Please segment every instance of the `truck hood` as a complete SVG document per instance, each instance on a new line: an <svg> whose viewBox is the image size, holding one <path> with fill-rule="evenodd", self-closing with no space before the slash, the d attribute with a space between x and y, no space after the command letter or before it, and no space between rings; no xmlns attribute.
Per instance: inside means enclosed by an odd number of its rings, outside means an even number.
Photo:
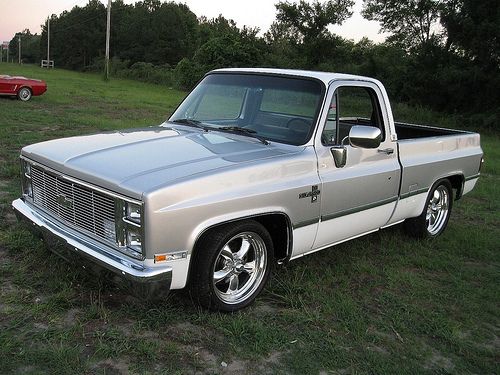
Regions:
<svg viewBox="0 0 500 375"><path fill-rule="evenodd" d="M206 132L185 126L164 124L163 126L59 139L34 144L23 148L22 155L61 173L110 190L138 199L144 194L164 186L182 181L194 175L212 173L218 169L298 152L304 148L273 143L268 146L253 138L215 131Z"/></svg>

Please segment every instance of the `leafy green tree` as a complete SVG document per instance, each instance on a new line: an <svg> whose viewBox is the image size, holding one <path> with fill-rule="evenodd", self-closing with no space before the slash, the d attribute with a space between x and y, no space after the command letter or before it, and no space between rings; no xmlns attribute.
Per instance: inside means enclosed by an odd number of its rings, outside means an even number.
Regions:
<svg viewBox="0 0 500 375"><path fill-rule="evenodd" d="M293 68L299 68L305 66L307 62L306 57L302 54L298 53L300 43L296 39L294 31L289 26L279 22L274 22L269 29L264 35L264 39L268 47L268 52L266 56L266 62L270 67Z"/></svg>
<svg viewBox="0 0 500 375"><path fill-rule="evenodd" d="M497 0L484 0L480 1L472 0L450 0L443 9L441 21L447 31L448 37L448 45L460 54L464 55L471 60L489 68L496 69L500 66L500 2Z"/></svg>
<svg viewBox="0 0 500 375"><path fill-rule="evenodd" d="M268 38L279 39L284 40L292 38L295 42L299 54L303 54L306 60L305 65L310 68L315 66L326 57L328 48L324 44L332 45L335 39L328 30L328 26L335 24L341 24L352 15L351 9L354 4L354 0L332 0L322 3L316 0L311 3L301 0L297 3L283 2L279 2L275 5L277 12L276 18L277 22L272 28Z"/></svg>
<svg viewBox="0 0 500 375"><path fill-rule="evenodd" d="M175 71L179 85L183 88L191 88L207 71L218 68L227 67L253 67L263 65L265 52L267 47L263 39L257 36L259 29L244 27L240 30L233 20L229 20L220 15L218 17L210 20L202 18L199 27L199 41L200 45L191 59L185 58L176 66Z"/></svg>
<svg viewBox="0 0 500 375"><path fill-rule="evenodd" d="M290 27L293 31L294 36L299 38L300 41L306 43L328 35L327 26L335 24L341 24L352 15L351 7L355 4L353 0L332 0L321 3L317 0L310 3L304 0L300 0L299 3L282 2L278 2L275 6L277 10L277 21Z"/></svg>
<svg viewBox="0 0 500 375"><path fill-rule="evenodd" d="M123 0L115 0L112 7L111 38L111 56L127 62L128 66L140 61L157 65L175 65L184 57L192 57L198 44L198 21L196 15L184 4L177 4L173 2L161 2L157 0L147 0L131 5L125 4ZM51 18L51 56L56 61L56 65L76 69L96 69L103 60L105 51L106 7L98 0L90 0L85 7L76 7ZM47 38L46 25L43 26L41 49L43 56Z"/></svg>
<svg viewBox="0 0 500 375"><path fill-rule="evenodd" d="M28 28L23 31L16 33L9 43L9 56L17 62L18 56L18 45L19 36L21 39L21 61L24 63L39 63L39 51L40 35L32 34Z"/></svg>
<svg viewBox="0 0 500 375"><path fill-rule="evenodd" d="M118 36L120 49L115 50L117 55L121 58L133 61L143 61L155 64L166 64L174 65L180 61L183 57L192 56L197 44L197 34L198 22L195 14L191 12L186 5L171 2L165 3L160 3L156 1L137 3L133 9L127 11L115 25L119 31Z"/></svg>
<svg viewBox="0 0 500 375"><path fill-rule="evenodd" d="M240 31L233 19L227 19L220 14L218 17L212 19L208 19L204 16L200 17L199 30L199 46L200 46L208 42L210 39L227 35L240 35ZM257 34L258 30L256 30L255 35Z"/></svg>
<svg viewBox="0 0 500 375"><path fill-rule="evenodd" d="M439 30L439 18L445 2L440 0L363 0L363 7L362 14L366 19L380 22L383 31L392 33L390 40L397 42L406 49L418 48L423 45L433 42L438 42L441 38L441 34L436 30Z"/></svg>

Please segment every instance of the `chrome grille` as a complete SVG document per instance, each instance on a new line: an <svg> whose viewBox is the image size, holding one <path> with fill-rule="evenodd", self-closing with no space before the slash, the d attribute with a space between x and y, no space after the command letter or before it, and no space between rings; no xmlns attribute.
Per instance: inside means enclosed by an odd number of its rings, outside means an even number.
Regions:
<svg viewBox="0 0 500 375"><path fill-rule="evenodd" d="M62 221L71 225L77 228L82 229L100 238L116 244L115 217L115 203L114 199L100 192L74 182L65 179L49 172L37 166L32 166L31 173L33 192L33 203L37 206L44 209Z"/></svg>

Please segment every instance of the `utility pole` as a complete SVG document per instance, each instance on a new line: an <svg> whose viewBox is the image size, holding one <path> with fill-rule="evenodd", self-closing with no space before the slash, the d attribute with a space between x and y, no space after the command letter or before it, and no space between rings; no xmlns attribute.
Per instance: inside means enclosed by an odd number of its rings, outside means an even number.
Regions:
<svg viewBox="0 0 500 375"><path fill-rule="evenodd" d="M105 80L109 80L109 58L110 38L110 32L111 12L111 1L113 0L108 0L107 13L107 20L106 41L106 47L105 68Z"/></svg>
<svg viewBox="0 0 500 375"><path fill-rule="evenodd" d="M49 70L50 66L50 17L48 17L47 22L47 67Z"/></svg>
<svg viewBox="0 0 500 375"><path fill-rule="evenodd" d="M21 36L19 33L18 38L18 63L21 64Z"/></svg>

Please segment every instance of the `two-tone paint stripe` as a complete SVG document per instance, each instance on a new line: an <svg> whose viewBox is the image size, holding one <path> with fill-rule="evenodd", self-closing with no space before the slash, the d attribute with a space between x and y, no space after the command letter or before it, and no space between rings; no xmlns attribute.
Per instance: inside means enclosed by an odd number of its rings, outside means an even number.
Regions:
<svg viewBox="0 0 500 375"><path fill-rule="evenodd" d="M405 199L415 195L417 195L428 192L429 188L430 187L425 187L427 188L423 188L415 190L402 194L401 193L400 199Z"/></svg>
<svg viewBox="0 0 500 375"><path fill-rule="evenodd" d="M362 211L378 207L387 204L394 202L398 200L398 196L394 196L389 198L368 204L359 206L353 208L340 211L334 213L321 216L321 221L326 221L338 218L344 216L356 213Z"/></svg>
<svg viewBox="0 0 500 375"><path fill-rule="evenodd" d="M323 222L356 213L362 211L374 208L397 201L399 199L405 199L417 195L428 192L430 188L426 187L402 194L399 196L395 196L382 200L372 203L355 207L350 209L343 210L338 212L325 215L308 220L303 221L293 224L293 229L296 229L310 225L317 224L320 220ZM480 174L476 174L465 178L465 181L476 179L480 176Z"/></svg>
<svg viewBox="0 0 500 375"><path fill-rule="evenodd" d="M319 217L317 217L312 219L303 221L293 224L293 229L296 229L310 225L317 224L319 221Z"/></svg>
<svg viewBox="0 0 500 375"><path fill-rule="evenodd" d="M340 211L330 214L320 216L322 217L317 217L312 219L299 222L294 224L292 228L296 229L317 223L321 220L323 222L327 221L344 216L345 216L380 206L394 202L398 200L398 196L394 196L383 200L368 204L359 206L353 208Z"/></svg>

